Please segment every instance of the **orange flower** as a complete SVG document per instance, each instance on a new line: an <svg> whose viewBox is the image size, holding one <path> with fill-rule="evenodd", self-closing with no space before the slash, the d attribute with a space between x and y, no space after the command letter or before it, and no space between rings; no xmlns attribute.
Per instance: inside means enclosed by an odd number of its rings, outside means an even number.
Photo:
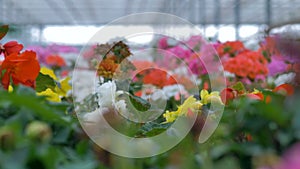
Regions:
<svg viewBox="0 0 300 169"><path fill-rule="evenodd" d="M47 65L61 67L66 66L66 62L65 61L61 56L57 55L51 55L46 58L46 63Z"/></svg>
<svg viewBox="0 0 300 169"><path fill-rule="evenodd" d="M254 51L247 51L242 53L241 53L234 57L235 58L230 58L229 60L224 63L224 69L229 72L233 73L240 77L247 77L251 79L255 79L257 75L261 75L265 76L268 74L267 61L263 56L263 55L258 52Z"/></svg>
<svg viewBox="0 0 300 169"><path fill-rule="evenodd" d="M135 60L133 61L132 62L136 69L133 73L134 74L138 74L142 71L146 69L152 68L156 68L157 66L154 62L146 61Z"/></svg>
<svg viewBox="0 0 300 169"><path fill-rule="evenodd" d="M99 76L102 76L106 78L112 78L114 74L119 66L119 64L115 63L115 60L116 59L108 57L110 58L107 58L101 61L101 62L98 67L97 72Z"/></svg>
<svg viewBox="0 0 300 169"><path fill-rule="evenodd" d="M16 53L13 53L7 56L3 62L1 66L1 73L3 69L5 72L2 78L2 84L5 89L8 89L8 87L10 83L10 78L16 86L20 83L27 86L31 87L35 87L35 80L37 77L39 73L40 67L39 63L36 58L36 53L32 51L26 51L20 54Z"/></svg>
<svg viewBox="0 0 300 169"><path fill-rule="evenodd" d="M241 41L228 41L224 43L219 45L217 48L217 51L220 57L224 56L225 54L229 54L230 56L234 56L240 52L245 51L246 49Z"/></svg>
<svg viewBox="0 0 300 169"><path fill-rule="evenodd" d="M186 88L184 89L190 90L188 89L193 89L194 87L194 82L192 82L192 80L187 76L174 74L172 75L176 81L177 82L180 84L181 84Z"/></svg>
<svg viewBox="0 0 300 169"><path fill-rule="evenodd" d="M167 72L162 70L156 69L152 69L149 73L144 76L143 82L146 84L151 84L162 88L163 87L168 85L177 84L175 78L167 74Z"/></svg>
<svg viewBox="0 0 300 169"><path fill-rule="evenodd" d="M280 53L277 46L275 37L266 37L265 40L266 41L260 44L261 47L257 50L261 53L266 52L266 53L268 56L269 58L272 55L280 55Z"/></svg>

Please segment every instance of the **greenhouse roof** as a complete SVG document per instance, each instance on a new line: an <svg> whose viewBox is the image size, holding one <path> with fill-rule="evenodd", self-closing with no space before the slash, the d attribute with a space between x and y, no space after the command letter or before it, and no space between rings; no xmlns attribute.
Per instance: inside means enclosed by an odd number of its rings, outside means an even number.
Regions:
<svg viewBox="0 0 300 169"><path fill-rule="evenodd" d="M101 25L106 24L118 18L132 13L151 12L160 12L173 14L183 18L195 24L237 24L266 24L272 26L278 26L290 23L300 23L300 0L108 0L21 0L0 0L0 22L9 24L28 25ZM155 24L160 21L156 18L147 17L142 20L147 24ZM133 19L130 24L136 24Z"/></svg>

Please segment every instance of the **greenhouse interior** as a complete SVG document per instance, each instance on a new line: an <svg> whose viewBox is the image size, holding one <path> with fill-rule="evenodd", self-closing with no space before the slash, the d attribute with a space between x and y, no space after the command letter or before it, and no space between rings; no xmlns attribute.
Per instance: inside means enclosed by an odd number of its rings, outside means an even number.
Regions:
<svg viewBox="0 0 300 169"><path fill-rule="evenodd" d="M104 0L0 0L0 169L300 169L300 0Z"/></svg>

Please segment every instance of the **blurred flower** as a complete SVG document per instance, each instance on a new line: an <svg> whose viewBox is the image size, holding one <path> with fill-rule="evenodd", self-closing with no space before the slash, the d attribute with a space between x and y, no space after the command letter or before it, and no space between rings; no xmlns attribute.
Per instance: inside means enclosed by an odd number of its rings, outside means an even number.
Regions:
<svg viewBox="0 0 300 169"><path fill-rule="evenodd" d="M206 104L214 102L218 103L223 104L221 98L219 94L220 93L215 91L210 93L206 90L204 89L202 90L201 90L200 94L201 100L200 102L205 105Z"/></svg>
<svg viewBox="0 0 300 169"><path fill-rule="evenodd" d="M19 52L23 49L23 45L18 43L17 41L12 41L8 42L2 46L1 45L0 43L0 54L3 53L4 53L5 58L6 57L11 54L14 53L21 53Z"/></svg>
<svg viewBox="0 0 300 169"><path fill-rule="evenodd" d="M97 92L99 100L99 106L102 107L112 107L112 105L115 99L116 95L116 86L115 82L109 81L108 81L97 88Z"/></svg>
<svg viewBox="0 0 300 169"><path fill-rule="evenodd" d="M163 116L166 120L165 123L170 123L174 121L180 116L187 115L189 111L190 112L199 111L201 109L202 105L203 104L198 101L192 96L191 96L187 98L182 105L180 105L176 111L165 111L167 112L163 114Z"/></svg>
<svg viewBox="0 0 300 169"><path fill-rule="evenodd" d="M48 56L47 56L45 61L47 65L51 66L60 67L66 66L66 62L65 62L64 58L60 57L62 56L56 55L50 55Z"/></svg>
<svg viewBox="0 0 300 169"><path fill-rule="evenodd" d="M115 58L105 58L107 59L103 59L100 63L97 69L97 73L99 77L100 76L107 78L112 78L114 74L119 66L120 65L116 63L114 59Z"/></svg>
<svg viewBox="0 0 300 169"><path fill-rule="evenodd" d="M198 35L193 35L195 36L192 36L186 41L183 43L186 45L190 48L194 50L198 50L197 49L199 50L201 45L203 45L201 44L205 42L204 41L203 37Z"/></svg>
<svg viewBox="0 0 300 169"><path fill-rule="evenodd" d="M284 154L281 163L274 169L300 169L300 159L299 161L300 153L300 143L298 143L289 148Z"/></svg>
<svg viewBox="0 0 300 169"><path fill-rule="evenodd" d="M184 96L186 99L188 95L188 93L185 89L183 85L179 84L174 84L176 85L171 85L165 86L162 88L163 92L167 98L168 99L172 97L175 97L176 100L180 100L180 96Z"/></svg>
<svg viewBox="0 0 300 169"><path fill-rule="evenodd" d="M79 53L78 49L75 47L63 45L52 44L45 47L41 46L29 46L28 49L30 49L36 52L38 57L38 59L41 63L45 63L46 62L46 58L51 55L56 55L70 53Z"/></svg>
<svg viewBox="0 0 300 169"><path fill-rule="evenodd" d="M49 88L48 87L45 91L39 92L38 91L37 95L42 96L46 96L47 100L51 101L52 102L61 102L61 100L60 95Z"/></svg>
<svg viewBox="0 0 300 169"><path fill-rule="evenodd" d="M274 90L273 88L273 92L275 92L280 93L284 95L289 96L294 94L294 87L292 85L288 84L284 84L277 86Z"/></svg>
<svg viewBox="0 0 300 169"><path fill-rule="evenodd" d="M166 71L158 69L150 69L152 70L148 70L144 72L142 72L142 74L146 73L145 74L143 78L143 83L146 84L151 84L159 87L162 88L165 86L170 85L176 84L177 83L174 77L170 76Z"/></svg>
<svg viewBox="0 0 300 169"><path fill-rule="evenodd" d="M207 70L206 70L204 65L200 58L198 57L201 57L201 53L192 53L190 57L185 60L193 74L200 75L202 75L207 74ZM207 62L206 64L208 64Z"/></svg>
<svg viewBox="0 0 300 169"><path fill-rule="evenodd" d="M98 103L101 109L104 108L113 108L120 112L126 111L126 104L124 100L117 100L118 96L124 93L122 92L124 91L117 91L115 82L113 81L109 81L101 85L97 88L98 99Z"/></svg>
<svg viewBox="0 0 300 169"><path fill-rule="evenodd" d="M142 71L146 69L153 68L157 68L158 66L157 67L156 63L149 61L134 60L133 62L132 60L132 63L135 67L136 69L133 73L133 74L137 74Z"/></svg>
<svg viewBox="0 0 300 169"><path fill-rule="evenodd" d="M222 90L220 94L221 99L224 104L227 104L232 100L238 96L238 92L237 91L230 88L226 88Z"/></svg>
<svg viewBox="0 0 300 169"><path fill-rule="evenodd" d="M11 92L13 91L13 87L10 85L9 84L8 91Z"/></svg>
<svg viewBox="0 0 300 169"><path fill-rule="evenodd" d="M53 70L45 67L42 67L40 70L41 73L45 75L48 75L55 80L59 80L58 79L55 74Z"/></svg>
<svg viewBox="0 0 300 169"><path fill-rule="evenodd" d="M10 83L10 79L11 77L13 82L15 85L22 84L31 87L35 87L35 81L39 73L40 67L39 63L36 58L36 53L32 51L26 51L20 54L16 53L14 53L8 55L1 65L1 70L6 70L2 78L2 84L5 89L8 89Z"/></svg>
<svg viewBox="0 0 300 169"><path fill-rule="evenodd" d="M224 69L229 72L233 73L240 77L244 78L246 77L251 79L255 79L258 75L262 75L265 76L268 74L267 61L264 57L264 56L259 53L255 51L247 51L249 52L244 52L240 54L239 54L233 58L231 58L226 62L224 64Z"/></svg>
<svg viewBox="0 0 300 169"><path fill-rule="evenodd" d="M48 124L44 122L38 121L34 121L29 124L28 125L25 130L26 135L30 138L35 140L45 142L50 140L52 136L52 131Z"/></svg>
<svg viewBox="0 0 300 169"><path fill-rule="evenodd" d="M55 92L56 91L58 95L65 97L67 96L68 91L72 89L72 88L69 83L69 81L72 79L69 77L67 77L63 79L58 82L55 88Z"/></svg>
<svg viewBox="0 0 300 169"><path fill-rule="evenodd" d="M280 161L280 156L279 158L276 154L270 153L265 153L254 157L253 159L253 163L255 167L255 168L260 169L276 169L276 165L277 167Z"/></svg>
<svg viewBox="0 0 300 169"><path fill-rule="evenodd" d="M0 150L10 150L14 148L15 144L15 135L13 131L14 130L6 126L4 126L0 128Z"/></svg>
<svg viewBox="0 0 300 169"><path fill-rule="evenodd" d="M48 75L55 80L56 84L55 88L53 90L48 88L44 91L37 93L39 95L47 96L47 99L50 101L56 102L60 102L62 97L66 97L69 90L70 91L72 88L69 83L69 82L71 78L69 77L63 78L65 79L58 80L58 79L53 70L45 67L42 67L40 71L42 74L47 75Z"/></svg>
<svg viewBox="0 0 300 169"><path fill-rule="evenodd" d="M247 93L246 95L247 97L255 100L259 100L263 101L264 100L264 96L262 92L256 89L254 89L254 91L250 93Z"/></svg>
<svg viewBox="0 0 300 169"><path fill-rule="evenodd" d="M285 72L286 70L287 72L288 63L287 65L281 56L272 56L271 61L268 65L269 73L270 76L274 76Z"/></svg>
<svg viewBox="0 0 300 169"><path fill-rule="evenodd" d="M84 51L83 56L83 58L88 59L94 58L96 56L95 51L96 47L98 46L96 45L92 45L91 47Z"/></svg>
<svg viewBox="0 0 300 169"><path fill-rule="evenodd" d="M274 80L275 85L278 86L285 83L289 83L293 82L296 76L296 73L292 72L289 73L280 75Z"/></svg>
<svg viewBox="0 0 300 169"><path fill-rule="evenodd" d="M177 57L181 59L185 59L189 57L190 57L190 56L192 53L192 51L186 47L184 47L177 45L179 46L177 46L167 49L168 53L165 54L171 55L175 57Z"/></svg>
<svg viewBox="0 0 300 169"><path fill-rule="evenodd" d="M215 46L218 54L219 56L220 57L224 57L222 56L228 55L232 57L239 54L240 53L246 51L246 49L241 41L228 41L224 43L220 43Z"/></svg>
<svg viewBox="0 0 300 169"><path fill-rule="evenodd" d="M159 39L158 44L158 48L163 49L165 49L169 47L168 42L168 38L166 37L162 37L164 38Z"/></svg>

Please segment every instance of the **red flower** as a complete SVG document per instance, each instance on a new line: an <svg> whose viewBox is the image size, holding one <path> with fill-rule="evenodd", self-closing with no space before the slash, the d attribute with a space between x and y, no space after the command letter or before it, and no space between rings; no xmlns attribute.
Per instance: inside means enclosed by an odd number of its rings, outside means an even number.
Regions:
<svg viewBox="0 0 300 169"><path fill-rule="evenodd" d="M5 72L2 78L2 84L5 89L8 89L8 87L10 83L10 78L16 86L20 83L27 86L31 87L35 87L35 80L37 77L39 73L40 67L39 63L36 58L36 53L32 51L26 51L20 54L16 53L13 53L7 56L3 62L1 66L0 71L5 70Z"/></svg>
<svg viewBox="0 0 300 169"><path fill-rule="evenodd" d="M264 99L264 95L261 93L249 93L245 95L247 96L247 97L254 100L259 100L263 101Z"/></svg>
<svg viewBox="0 0 300 169"><path fill-rule="evenodd" d="M255 79L257 75L261 75L265 76L268 74L268 70L267 66L268 62L267 61L263 56L263 55L258 52L252 51L247 51L237 55L236 57L232 58L231 58L226 62L224 64L224 69L229 72L233 73L242 78L246 77L251 79Z"/></svg>
<svg viewBox="0 0 300 169"><path fill-rule="evenodd" d="M51 55L47 57L46 60L46 64L50 66L54 66L61 67L66 66L66 62L65 62L64 58L60 57L62 56L56 55Z"/></svg>
<svg viewBox="0 0 300 169"><path fill-rule="evenodd" d="M162 88L163 87L168 85L177 84L175 79L171 76L165 71L157 69L152 69L149 71L151 72L147 73L149 70L147 70L144 72L140 72L141 74L145 73L147 74L143 77L143 83L147 84L151 84Z"/></svg>
<svg viewBox="0 0 300 169"><path fill-rule="evenodd" d="M238 96L238 92L237 91L230 88L226 88L222 90L220 94L221 99L224 104L227 104L232 100Z"/></svg>
<svg viewBox="0 0 300 169"><path fill-rule="evenodd" d="M217 49L216 49L220 57L224 56L224 55L228 54L233 57L234 56L241 52L246 51L246 49L241 41L228 41L224 43L219 45L218 47L217 45Z"/></svg>
<svg viewBox="0 0 300 169"><path fill-rule="evenodd" d="M274 92L281 93L285 95L289 96L294 94L294 87L288 84L283 84L278 86L272 91Z"/></svg>
<svg viewBox="0 0 300 169"><path fill-rule="evenodd" d="M3 53L4 53L5 58L6 57L11 54L14 53L21 53L19 52L23 49L23 45L18 43L17 41L12 41L8 42L2 46L1 44L0 47L0 54Z"/></svg>

